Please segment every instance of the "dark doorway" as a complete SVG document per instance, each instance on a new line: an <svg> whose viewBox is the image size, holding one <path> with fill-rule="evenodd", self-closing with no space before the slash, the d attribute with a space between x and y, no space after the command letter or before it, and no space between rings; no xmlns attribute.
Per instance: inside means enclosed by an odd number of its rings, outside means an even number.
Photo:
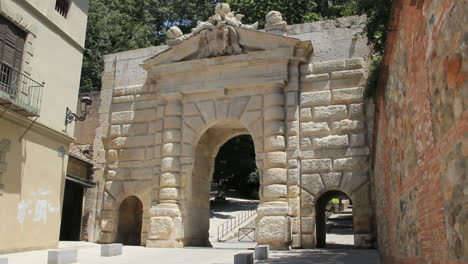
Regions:
<svg viewBox="0 0 468 264"><path fill-rule="evenodd" d="M121 204L119 210L119 219L118 226L117 241L125 245L141 245L142 216L143 212L143 206L141 201L135 196L128 196Z"/></svg>
<svg viewBox="0 0 468 264"><path fill-rule="evenodd" d="M67 241L79 241L80 237L83 199L84 186L78 183L71 181L67 179L65 184L65 188L63 204L61 225L60 234L60 240Z"/></svg>
<svg viewBox="0 0 468 264"><path fill-rule="evenodd" d="M354 246L354 239L353 220L351 200L349 198L346 194L340 191L328 191L323 194L317 199L316 206L316 236L317 248L350 248ZM333 239L329 240L327 237L327 233Z"/></svg>

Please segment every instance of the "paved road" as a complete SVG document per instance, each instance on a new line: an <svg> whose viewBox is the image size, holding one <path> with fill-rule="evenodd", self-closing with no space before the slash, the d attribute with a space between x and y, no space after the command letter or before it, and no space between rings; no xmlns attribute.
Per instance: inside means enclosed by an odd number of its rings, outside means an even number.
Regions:
<svg viewBox="0 0 468 264"><path fill-rule="evenodd" d="M329 249L327 250L296 250L281 252L272 252L270 259L263 261L259 261L254 263L283 264L348 264L380 264L377 250L349 249Z"/></svg>
<svg viewBox="0 0 468 264"><path fill-rule="evenodd" d="M96 244L84 242L60 242L60 248L74 248L78 249L78 263L95 264L152 264L156 263L173 264L232 264L234 255L241 252L252 252L252 250L236 249L193 248L173 249L164 249L148 248L133 246L124 246L123 255L112 257L100 257L100 246ZM258 263L285 264L370 264L379 264L377 250L354 250L338 249L336 250L303 250L281 251L273 251L269 260L255 262ZM42 250L4 255L0 257L7 257L9 260L9 264L47 264L47 250Z"/></svg>

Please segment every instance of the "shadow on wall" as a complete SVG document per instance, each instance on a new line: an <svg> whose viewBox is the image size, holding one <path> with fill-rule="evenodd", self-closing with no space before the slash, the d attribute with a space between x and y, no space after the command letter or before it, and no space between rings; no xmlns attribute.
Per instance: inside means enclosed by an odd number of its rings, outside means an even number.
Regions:
<svg viewBox="0 0 468 264"><path fill-rule="evenodd" d="M40 163L43 161L37 158L45 159L49 156L39 154L45 149L49 149L52 153L57 153L58 156L60 152L64 154L66 153L65 146L52 140L45 136L38 134L33 131L28 131L20 142L18 139L23 134L25 128L9 127L7 129L12 129L6 138L10 141L9 150L2 154L5 156L3 158L6 163L7 170L3 175L4 193L14 193L21 194L23 181L25 181L25 177L32 179L35 177L41 178L39 171L33 172L31 169L32 164ZM57 180L64 179L65 173L65 154L61 157L56 157L61 159L61 168L62 175L56 178ZM60 191L63 192L64 188L64 181L62 181L60 185ZM25 173L25 167L29 165L29 169ZM44 167L40 171L46 171L48 170Z"/></svg>

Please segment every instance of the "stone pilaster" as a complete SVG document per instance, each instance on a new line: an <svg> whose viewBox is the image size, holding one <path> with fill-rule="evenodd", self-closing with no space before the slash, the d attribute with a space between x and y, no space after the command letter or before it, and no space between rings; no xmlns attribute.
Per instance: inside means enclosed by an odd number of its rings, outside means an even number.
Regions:
<svg viewBox="0 0 468 264"><path fill-rule="evenodd" d="M178 97L173 96L165 98L169 101L165 107L164 120L164 128L162 137L161 160L161 170L159 196L159 203L150 209L150 216L147 245L149 247L183 247L183 225L181 215L181 211L178 202L180 199L180 166L181 144L182 110L182 105Z"/></svg>
<svg viewBox="0 0 468 264"><path fill-rule="evenodd" d="M287 157L288 194L289 212L291 219L291 247L296 248L301 248L301 241L300 237L301 225L300 217L301 213L300 208L300 179L299 140L300 136L299 125L299 115L300 110L298 104L300 84L299 61L290 61L288 68L289 76L288 85L286 86L284 91L286 99L286 113L287 135L286 141Z"/></svg>
<svg viewBox="0 0 468 264"><path fill-rule="evenodd" d="M288 215L288 204L287 199L288 195L287 178L287 168L285 130L285 98L282 92L266 94L264 98L264 120L265 152L262 182L262 198L261 203L258 209L257 225L257 242L260 244L267 244L276 249L281 249L288 248L291 240L290 233L290 218Z"/></svg>

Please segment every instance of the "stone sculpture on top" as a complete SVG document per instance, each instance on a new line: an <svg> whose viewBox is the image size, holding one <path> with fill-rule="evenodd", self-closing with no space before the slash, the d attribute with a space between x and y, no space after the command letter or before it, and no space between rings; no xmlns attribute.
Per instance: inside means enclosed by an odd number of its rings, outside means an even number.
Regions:
<svg viewBox="0 0 468 264"><path fill-rule="evenodd" d="M238 34L235 28L240 28L254 30L258 30L258 22L251 25L242 23L242 19L244 15L233 12L228 4L221 3L215 6L215 14L206 21L198 21L196 27L191 30L191 33L184 35L180 29L176 26L171 27L166 33L167 39L166 43L170 46L176 45L194 36L201 35L200 42L200 47L196 57L203 58L227 55L235 55L244 53L241 46L240 47ZM282 35L286 32L286 22L282 20L282 14L276 11L270 11L266 17L266 28L267 32L275 34Z"/></svg>

